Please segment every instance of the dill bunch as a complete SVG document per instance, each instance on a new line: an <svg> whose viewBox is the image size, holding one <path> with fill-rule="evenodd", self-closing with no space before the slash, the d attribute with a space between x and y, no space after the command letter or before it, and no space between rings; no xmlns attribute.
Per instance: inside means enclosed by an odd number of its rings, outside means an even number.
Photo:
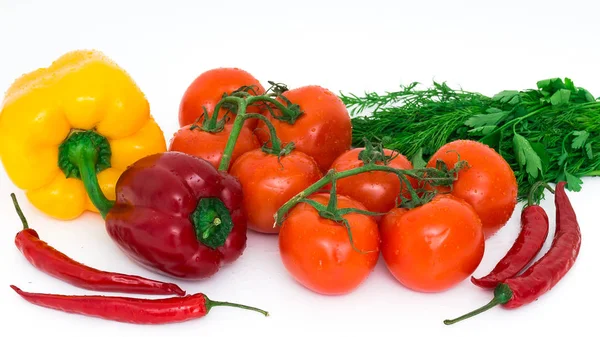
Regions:
<svg viewBox="0 0 600 337"><path fill-rule="evenodd" d="M342 93L340 97L351 113L353 128L353 146L364 146L364 140L383 142L387 148L399 151L420 165L444 144L459 139L470 139L479 141L492 147L505 158L515 173L519 187L519 200L525 200L533 184L538 181L551 182L566 181L568 190L577 191L581 190L582 176L600 176L600 101L592 96L586 89L576 87L570 79L553 78L537 82L537 89L517 90L505 90L492 97L473 92L452 89L445 83L434 82L430 88L418 89L418 83L402 86L398 91L381 94L370 92L360 96ZM541 198L543 190L534 197Z"/></svg>

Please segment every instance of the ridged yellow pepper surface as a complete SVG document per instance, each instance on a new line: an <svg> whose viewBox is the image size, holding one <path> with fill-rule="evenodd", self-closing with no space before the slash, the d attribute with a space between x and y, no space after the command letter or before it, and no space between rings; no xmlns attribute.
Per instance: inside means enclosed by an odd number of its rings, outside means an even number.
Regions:
<svg viewBox="0 0 600 337"><path fill-rule="evenodd" d="M76 50L63 55L46 68L39 69L18 78L6 92L0 113L0 158L9 177L16 186L25 191L29 200L37 209L50 216L64 220L76 219L86 210L98 212L98 208L90 200L87 193L95 193L91 181L98 180L101 190L108 199L115 200L115 182L128 166L141 158L151 154L166 151L166 142L162 131L150 114L149 103L141 90L126 72L100 51ZM84 140L90 147L78 146Z"/></svg>

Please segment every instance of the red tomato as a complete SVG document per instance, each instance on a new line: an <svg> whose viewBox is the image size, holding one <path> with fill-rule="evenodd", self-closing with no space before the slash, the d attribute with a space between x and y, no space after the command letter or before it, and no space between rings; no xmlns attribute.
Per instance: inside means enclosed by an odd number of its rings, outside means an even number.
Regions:
<svg viewBox="0 0 600 337"><path fill-rule="evenodd" d="M250 229L264 233L279 233L280 226L273 228L274 222L274 215L281 206L295 195L323 177L314 159L304 153L295 150L279 159L276 155L264 153L260 148L246 153L237 159L231 168L230 174L239 179L242 186L244 208L247 214L247 224Z"/></svg>
<svg viewBox="0 0 600 337"><path fill-rule="evenodd" d="M189 85L182 98L179 110L179 121L180 127L194 123L197 118L203 119L203 108L204 106L212 117L215 106L221 99L224 93L228 94L244 86L255 86L255 95L261 95L266 91L258 80L249 73L241 69L235 68L217 68L205 72L200 75ZM257 119L249 119L244 123L252 130L256 127ZM262 109L258 106L252 106L247 109L247 113L261 113ZM221 108L218 114L219 118L223 117L228 110ZM230 113L229 123L233 122L235 115Z"/></svg>
<svg viewBox="0 0 600 337"><path fill-rule="evenodd" d="M191 125L180 128L174 135L169 144L169 151L175 151L182 152L202 158L210 162L214 167L218 169L227 142L232 129L233 124L226 124L223 130L217 133L212 133L197 129L191 130ZM258 141L250 129L242 127L232 154L232 162L244 153L260 147Z"/></svg>
<svg viewBox="0 0 600 337"><path fill-rule="evenodd" d="M351 292L367 279L377 263L379 252L379 236L377 224L372 217L355 213L350 213L344 216L350 224L355 246L364 252L357 252L352 248L346 228L342 224L326 219L321 218L315 209L306 203L299 203L288 214L281 226L279 237L279 245L281 257L285 267L295 280L307 288L315 292L328 295L337 295ZM338 196L338 207L365 209L363 205L356 201L344 196ZM329 194L318 193L309 198L325 205L329 202Z"/></svg>
<svg viewBox="0 0 600 337"><path fill-rule="evenodd" d="M402 184L396 174L378 171L372 171L344 178L337 181L337 191L339 194L346 195L360 202L370 211L383 213L387 212L396 206L396 201L400 202L400 193L402 188L403 197L411 197L404 182ZM331 167L337 171L344 171L363 166L363 161L358 158L359 153L365 148L355 148L344 153L335 160ZM399 169L412 169L413 167L410 161L404 156L398 153L388 149L384 149L384 154L388 156L395 156L395 158L389 162L388 166ZM414 178L408 177L412 187L416 187L417 183Z"/></svg>
<svg viewBox="0 0 600 337"><path fill-rule="evenodd" d="M277 135L283 143L294 142L297 149L309 155L314 158L324 173L335 159L344 152L350 149L352 137L352 128L349 114L343 102L332 92L319 86L306 86L287 91L282 95L293 103L297 104L304 113L293 125L273 118L270 113L264 113L275 127ZM262 143L269 141L270 136L264 123L260 120L256 133ZM275 114L281 114L276 109Z"/></svg>
<svg viewBox="0 0 600 337"><path fill-rule="evenodd" d="M443 146L433 155L428 164L429 167L435 167L435 163L439 159L445 162L450 169L457 163L458 156L470 166L459 171L458 178L453 185L452 194L468 202L475 210L482 221L485 237L489 238L505 225L512 215L517 202L518 187L514 173L505 159L494 150L485 144L469 140L457 140Z"/></svg>
<svg viewBox="0 0 600 337"><path fill-rule="evenodd" d="M396 208L384 216L381 223L381 245L382 255L388 269L399 282L410 289L423 292L438 292L451 288L471 275L480 263L483 257L485 242L480 219L469 204L451 195L436 195L431 202L411 210Z"/></svg>

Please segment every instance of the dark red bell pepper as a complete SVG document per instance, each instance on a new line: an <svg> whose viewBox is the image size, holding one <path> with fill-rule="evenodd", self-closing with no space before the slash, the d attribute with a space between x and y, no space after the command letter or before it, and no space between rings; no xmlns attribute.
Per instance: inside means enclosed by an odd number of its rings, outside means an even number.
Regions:
<svg viewBox="0 0 600 337"><path fill-rule="evenodd" d="M148 156L136 162L125 171L118 181L116 187L116 200L106 217L106 229L111 237L129 257L154 271L185 279L199 279L206 278L216 273L223 264L236 260L242 253L246 245L246 223L245 214L242 208L242 191L240 183L227 173L218 171L207 161L179 152L168 152Z"/></svg>

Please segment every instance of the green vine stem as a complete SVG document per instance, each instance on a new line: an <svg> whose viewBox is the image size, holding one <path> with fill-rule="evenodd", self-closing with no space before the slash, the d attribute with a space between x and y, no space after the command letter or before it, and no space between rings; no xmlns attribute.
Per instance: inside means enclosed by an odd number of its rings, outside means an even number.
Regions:
<svg viewBox="0 0 600 337"><path fill-rule="evenodd" d="M456 178L455 170L462 168L465 162L458 162L454 170L443 171L436 168L423 168L408 170L399 169L388 166L371 163L349 170L337 172L333 169L328 171L328 173L319 180L301 192L297 194L280 207L275 215L274 227L282 224L285 216L294 206L330 183L343 178L371 171L381 171L395 173L406 185L410 192L412 198L410 207L414 207L427 202L429 198L425 199L419 197L417 193L408 180L407 176L413 177L422 181L426 181L432 186L447 186L452 185ZM334 187L330 191L335 192Z"/></svg>
<svg viewBox="0 0 600 337"><path fill-rule="evenodd" d="M242 128L245 121L250 118L256 118L262 120L267 126L270 132L271 138L271 148L263 147L263 151L279 155L290 151L293 146L290 142L284 149L278 138L274 127L266 117L260 114L254 113L246 113L247 107L260 102L264 102L272 104L281 112L282 115L274 118L281 118L287 121L291 120L293 124L298 117L302 114L298 106L290 103L286 106L272 97L273 94L268 94L256 96L240 94L248 89L244 87L228 96L223 97L215 106L215 111L225 104L235 106L235 110L236 116L234 120L231 132L225 147L219 167L219 171L225 171L229 168L233 151ZM273 111L269 108L271 114L275 116ZM213 118L217 114L213 112Z"/></svg>
<svg viewBox="0 0 600 337"><path fill-rule="evenodd" d="M264 122L268 129L270 134L270 138L271 146L267 148L266 143L263 147L262 150L267 153L278 155L282 154L282 146L281 142L277 136L276 131L273 125L264 115L260 114L248 114L244 116L247 119L255 118L260 120ZM292 147L294 143L290 143Z"/></svg>

